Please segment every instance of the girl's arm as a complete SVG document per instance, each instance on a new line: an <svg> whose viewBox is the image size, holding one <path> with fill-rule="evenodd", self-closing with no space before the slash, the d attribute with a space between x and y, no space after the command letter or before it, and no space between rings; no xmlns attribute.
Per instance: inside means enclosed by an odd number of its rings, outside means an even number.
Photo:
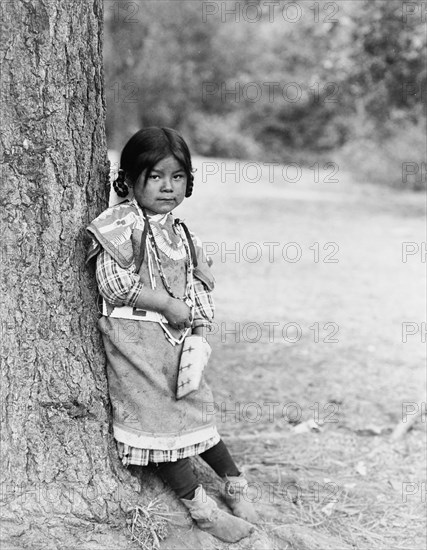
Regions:
<svg viewBox="0 0 427 550"><path fill-rule="evenodd" d="M195 309L194 318L192 326L192 334L206 338L207 334L212 330L212 326L215 309L211 291L214 285L214 279L212 274L209 269L213 262L211 258L204 253L202 241L193 232L189 231L196 250L198 267L195 271L194 281L195 303Z"/></svg>
<svg viewBox="0 0 427 550"><path fill-rule="evenodd" d="M195 311L193 323L192 333L206 338L207 334L211 331L214 315L214 304L211 293L201 281L196 278L194 280L195 302Z"/></svg>
<svg viewBox="0 0 427 550"><path fill-rule="evenodd" d="M158 312L164 315L170 324L175 328L189 327L190 323L189 318L190 314L190 310L186 304L179 300L174 299L161 287L155 290L153 290L143 285L138 275L133 268L125 269L121 267L104 249L98 256L97 260L96 275L99 291L106 301L115 306L121 306L125 305Z"/></svg>
<svg viewBox="0 0 427 550"><path fill-rule="evenodd" d="M190 309L183 301L173 298L162 288L154 290L143 286L136 300L135 305L140 308L158 312L164 315L170 324L175 328L186 328L191 326L190 319Z"/></svg>
<svg viewBox="0 0 427 550"><path fill-rule="evenodd" d="M100 293L106 301L114 306L118 307L126 305L133 307L135 306L135 302L143 286L139 276L133 268L123 270L107 251L103 250L97 255L96 270L96 279Z"/></svg>

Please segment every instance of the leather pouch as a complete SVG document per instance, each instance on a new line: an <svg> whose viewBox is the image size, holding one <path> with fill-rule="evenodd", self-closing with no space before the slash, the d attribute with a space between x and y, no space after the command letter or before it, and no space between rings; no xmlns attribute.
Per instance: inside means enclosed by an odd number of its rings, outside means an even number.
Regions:
<svg viewBox="0 0 427 550"><path fill-rule="evenodd" d="M190 335L185 338L183 345L178 373L176 395L176 399L180 399L199 389L204 369L208 362L211 352L211 347L204 337L196 335Z"/></svg>

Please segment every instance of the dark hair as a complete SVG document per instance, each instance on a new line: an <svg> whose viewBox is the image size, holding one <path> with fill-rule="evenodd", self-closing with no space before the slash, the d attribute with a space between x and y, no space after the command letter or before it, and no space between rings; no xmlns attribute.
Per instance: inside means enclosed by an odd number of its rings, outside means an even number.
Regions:
<svg viewBox="0 0 427 550"><path fill-rule="evenodd" d="M128 193L127 187L124 183L124 180L128 180L133 186L142 172L146 170L144 185L156 164L165 158L171 156L175 157L182 167L187 177L187 184L185 197L191 196L193 187L194 178L190 152L186 143L179 133L172 129L167 128L149 127L140 130L131 137L124 147L121 155L119 176L113 184L116 191L119 196L126 196Z"/></svg>

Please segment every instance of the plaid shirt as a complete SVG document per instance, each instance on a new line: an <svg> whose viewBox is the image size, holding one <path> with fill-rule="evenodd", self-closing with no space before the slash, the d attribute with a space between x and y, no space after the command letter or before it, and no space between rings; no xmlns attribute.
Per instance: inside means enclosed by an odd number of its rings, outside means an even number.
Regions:
<svg viewBox="0 0 427 550"><path fill-rule="evenodd" d="M121 306L125 305L134 307L140 293L144 286L133 265L128 269L121 268L108 252L102 250L97 257L96 272L96 277L100 293L106 301L115 306ZM208 291L202 282L194 278L195 310L194 315L193 328L200 326L210 327L212 323L214 315L214 304L210 291Z"/></svg>

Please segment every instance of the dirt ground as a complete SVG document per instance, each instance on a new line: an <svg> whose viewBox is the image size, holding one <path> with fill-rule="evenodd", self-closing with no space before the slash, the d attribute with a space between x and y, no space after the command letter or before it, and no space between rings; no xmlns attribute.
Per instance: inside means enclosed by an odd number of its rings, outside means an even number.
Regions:
<svg viewBox="0 0 427 550"><path fill-rule="evenodd" d="M215 404L206 404L206 415L216 408L218 428L239 464L244 467L251 484L251 495L262 518L261 528L277 548L305 548L306 541L297 546L286 528L297 526L317 535L316 548L344 548L408 550L425 549L425 324L425 260L419 250L425 240L424 195L382 189L367 182L360 183L340 169L332 179L321 165L317 179L314 170L302 169L299 181L285 182L281 167L198 158L194 197L185 201L176 211L203 240L214 261L216 314L215 332L210 339L213 351L207 376L214 390ZM422 411L411 429L396 441L392 438L393 429L411 420L417 411ZM245 183L243 174L254 181ZM402 250L412 253L402 258Z"/></svg>

